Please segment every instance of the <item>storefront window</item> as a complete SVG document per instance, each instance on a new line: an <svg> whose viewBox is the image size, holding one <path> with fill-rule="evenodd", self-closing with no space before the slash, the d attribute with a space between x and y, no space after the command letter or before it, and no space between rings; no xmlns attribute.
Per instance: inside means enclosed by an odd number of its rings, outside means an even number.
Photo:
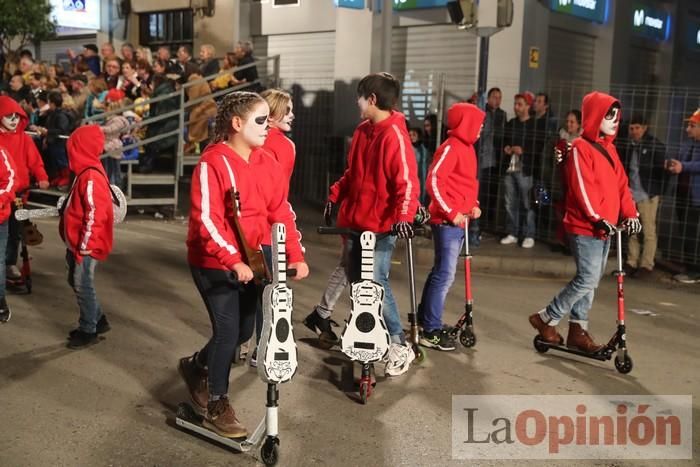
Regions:
<svg viewBox="0 0 700 467"><path fill-rule="evenodd" d="M173 46L178 45L192 45L193 41L193 14L192 10L175 10L173 11L168 11L144 13L140 15L140 43L152 47L167 45Z"/></svg>

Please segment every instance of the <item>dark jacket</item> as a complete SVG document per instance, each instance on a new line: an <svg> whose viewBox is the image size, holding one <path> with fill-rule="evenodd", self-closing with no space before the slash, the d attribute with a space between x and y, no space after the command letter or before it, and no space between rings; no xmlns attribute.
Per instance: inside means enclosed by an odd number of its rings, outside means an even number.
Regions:
<svg viewBox="0 0 700 467"><path fill-rule="evenodd" d="M667 176L664 166L665 162L666 149L663 143L647 132L638 145L639 157L639 174L642 187L649 197L651 197L663 194L664 186ZM629 176L634 145L631 139L626 138L616 145L622 162L626 172Z"/></svg>
<svg viewBox="0 0 700 467"><path fill-rule="evenodd" d="M220 68L219 61L213 58L200 64L201 76L206 77L219 72Z"/></svg>
<svg viewBox="0 0 700 467"><path fill-rule="evenodd" d="M494 110L488 104L484 107L486 115L484 119L484 125L480 137L475 146L478 156L479 169L497 166L499 162L499 157L503 150L503 145L505 129L507 118L506 112L499 108Z"/></svg>
<svg viewBox="0 0 700 467"><path fill-rule="evenodd" d="M522 172L524 176L539 175L542 163L542 153L544 141L538 133L536 125L536 119L532 117L525 122L521 122L517 116L506 123L503 146L519 146L523 148L523 153L521 157L522 167ZM504 153L501 157L500 164L502 172L506 171L509 165L511 156Z"/></svg>
<svg viewBox="0 0 700 467"><path fill-rule="evenodd" d="M177 130L179 123L179 119L177 115L148 124L146 134L146 139L155 136ZM150 104L149 118L160 116L175 111L179 109L179 101L177 97L173 97ZM177 135L172 135L165 138L148 144L147 150L154 153L158 153L173 148L177 143ZM159 97L175 91L173 83L169 80L165 80L156 87L151 98Z"/></svg>
<svg viewBox="0 0 700 467"><path fill-rule="evenodd" d="M252 83L258 80L258 74L257 67L258 66L254 65L247 68L235 72L234 76L238 81L244 80L248 83ZM237 68L242 66L249 65L257 60L251 55L247 55L239 61ZM255 84L243 90L247 91L258 92L263 91L263 87L259 84Z"/></svg>

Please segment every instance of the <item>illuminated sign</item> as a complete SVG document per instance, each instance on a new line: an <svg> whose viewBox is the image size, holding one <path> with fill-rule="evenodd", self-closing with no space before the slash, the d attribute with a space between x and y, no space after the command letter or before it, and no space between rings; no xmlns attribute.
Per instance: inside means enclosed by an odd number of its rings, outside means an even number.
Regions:
<svg viewBox="0 0 700 467"><path fill-rule="evenodd" d="M100 30L100 0L49 0L52 7L51 15L54 19L56 25L69 28L96 30Z"/></svg>
<svg viewBox="0 0 700 467"><path fill-rule="evenodd" d="M609 4L609 0L550 0L549 4L550 10L558 13L562 13L574 16L586 20L596 22L603 24L607 21Z"/></svg>
<svg viewBox="0 0 700 467"><path fill-rule="evenodd" d="M393 0L393 9L396 10L422 9L429 8L433 8L446 7L448 0Z"/></svg>
<svg viewBox="0 0 700 467"><path fill-rule="evenodd" d="M637 35L660 41L667 41L670 35L671 15L664 11L654 9L646 5L641 4L637 4L634 9L632 18L631 19L634 33Z"/></svg>
<svg viewBox="0 0 700 467"><path fill-rule="evenodd" d="M334 0L335 6L339 8L361 9L365 9L365 4L364 0Z"/></svg>

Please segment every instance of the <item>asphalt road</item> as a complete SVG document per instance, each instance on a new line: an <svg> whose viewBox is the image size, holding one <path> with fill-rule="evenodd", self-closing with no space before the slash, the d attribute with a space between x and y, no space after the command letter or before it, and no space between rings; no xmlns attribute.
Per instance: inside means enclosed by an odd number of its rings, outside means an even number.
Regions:
<svg viewBox="0 0 700 467"><path fill-rule="evenodd" d="M202 346L210 332L208 317L190 277L185 258L185 223L135 220L117 227L115 253L97 269L98 294L113 328L100 343L89 349L74 352L65 348L65 335L77 322L77 307L71 290L65 282L64 250L56 234L55 220L40 221L46 242L33 250L34 294L8 296L14 318L0 328L0 466L194 466L257 465L256 455L235 453L175 428L173 408L187 396L176 370L177 360ZM628 313L629 346L636 366L630 375L617 374L611 362L602 363L553 353L538 355L532 348L533 333L526 316L544 306L566 281L560 280L474 273L474 292L478 346L449 353L429 352L427 361L400 378L386 380L380 376L377 388L366 407L353 401L353 376L359 377L359 367L353 367L340 352L320 350L301 321L314 306L337 259L338 250L326 244L306 244L311 275L306 281L292 283L295 294L295 333L299 349L299 371L292 382L281 387L280 412L281 466L369 466L545 465L543 461L458 461L451 458L451 404L453 395L544 394L570 395L621 394L700 394L699 300L697 288L670 289L664 284L629 282L626 288L627 307L652 311L656 316ZM240 418L252 430L264 413L265 385L244 365L234 367L231 376L231 398ZM613 332L616 318L614 278L605 278L592 312L592 333L604 342ZM698 465L700 438L697 427L693 436L695 461L548 461L547 465ZM394 288L404 320L408 307L406 267L397 257L392 273ZM459 278L448 299L446 322L455 322L463 307ZM423 261L417 265L418 293L430 265ZM339 322L345 317L349 301L344 299L337 312ZM694 425L700 424L699 403L693 402Z"/></svg>

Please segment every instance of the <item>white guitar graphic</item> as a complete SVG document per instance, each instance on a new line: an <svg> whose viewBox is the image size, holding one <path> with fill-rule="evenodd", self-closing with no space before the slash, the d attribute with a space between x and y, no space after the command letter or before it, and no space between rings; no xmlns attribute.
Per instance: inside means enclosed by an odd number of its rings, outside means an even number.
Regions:
<svg viewBox="0 0 700 467"><path fill-rule="evenodd" d="M390 337L382 313L382 306L384 295L384 290L382 285L374 281L374 251L376 240L375 234L368 231L362 233L360 238L361 250L361 280L352 283L350 292L352 303L351 312L341 336L341 349L351 359L365 364L380 361L385 357L389 349Z"/></svg>
<svg viewBox="0 0 700 467"><path fill-rule="evenodd" d="M292 312L293 297L292 290L286 286L286 257L285 250L286 230L284 225L278 223L273 225L272 252L273 282L265 287L263 294L263 326L258 347L258 375L265 383L278 384L290 381L296 372L298 363L297 354L297 348L294 340L291 316Z"/></svg>

